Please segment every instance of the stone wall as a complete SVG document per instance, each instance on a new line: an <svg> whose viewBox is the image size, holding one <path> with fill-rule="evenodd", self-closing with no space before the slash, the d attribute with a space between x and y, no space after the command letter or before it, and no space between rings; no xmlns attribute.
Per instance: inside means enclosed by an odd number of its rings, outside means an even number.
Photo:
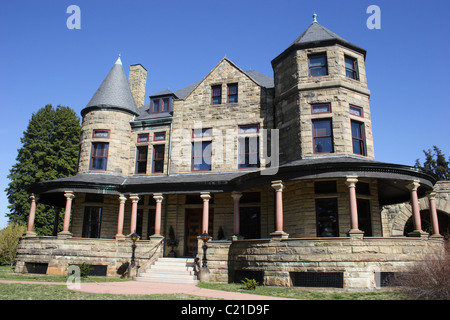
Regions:
<svg viewBox="0 0 450 320"><path fill-rule="evenodd" d="M131 247L132 243L129 239L124 240L100 239L74 238L61 239L53 237L25 237L20 240L17 251L16 264L15 272L27 273L27 263L39 263L48 264L47 271L47 275L67 275L67 267L72 264L76 265L84 263L90 265L98 265L107 266L107 276L119 277L118 269L131 260L132 251ZM138 241L135 254L137 267L150 264L162 255L162 250L161 239L152 239L145 241Z"/></svg>
<svg viewBox="0 0 450 320"><path fill-rule="evenodd" d="M88 112L83 118L82 127L82 137L79 160L78 173L90 172L91 155L92 145L93 142L104 142L109 143L106 173L120 174L127 175L134 174L135 151L131 153L129 146L131 139L130 121L133 119L133 115L116 110L96 110ZM109 130L110 134L109 138L93 138L93 131L97 129Z"/></svg>
<svg viewBox="0 0 450 320"><path fill-rule="evenodd" d="M174 105L171 172L175 174L191 172L192 136L192 130L200 128L213 128L212 136L198 140L212 141L212 156L211 171L229 171L238 169L238 147L237 134L239 125L257 124L261 128L269 128L273 127L271 93L256 83L225 57L184 100L176 100ZM227 84L238 83L238 103L227 103ZM222 103L213 105L211 101L211 86L222 85ZM262 139L260 139L260 154L262 154L263 146Z"/></svg>
<svg viewBox="0 0 450 320"><path fill-rule="evenodd" d="M292 286L291 273L300 272L343 272L344 288L353 289L370 289L375 288L375 272L402 272L407 267L426 258L442 249L442 239L436 238L423 239L417 238L374 238L361 239L347 238L315 238L272 240L267 239L230 241L208 241L207 256L207 265L210 272L210 282L226 282L233 281L234 275L237 271L263 271L265 285L280 286ZM204 257L200 239L198 257Z"/></svg>

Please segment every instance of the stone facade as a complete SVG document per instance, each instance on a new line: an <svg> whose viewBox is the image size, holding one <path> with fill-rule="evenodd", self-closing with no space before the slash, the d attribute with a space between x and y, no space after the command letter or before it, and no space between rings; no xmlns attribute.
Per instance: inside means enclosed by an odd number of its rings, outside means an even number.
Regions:
<svg viewBox="0 0 450 320"><path fill-rule="evenodd" d="M262 128L273 128L272 91L259 85L229 60L224 58L201 82L184 100L175 100L173 116L173 134L172 138L173 152L171 159L172 173L187 173L192 172L191 165L191 150L193 141L212 141L212 146L211 170L216 172L237 170L238 166L238 126L243 125L255 124ZM227 84L233 84L238 83L238 103L227 103ZM221 85L222 103L213 105L211 101L211 87ZM207 138L199 138L193 139L191 130L212 128L212 135ZM260 154L265 147L260 138Z"/></svg>
<svg viewBox="0 0 450 320"><path fill-rule="evenodd" d="M208 241L207 256L208 268L210 272L210 281L217 282L226 282L235 280L237 272L259 272L263 274L263 284L274 286L294 286L292 277L296 273L343 273L343 288L350 289L373 289L380 285L376 283L376 276L380 273L403 272L406 267L439 253L442 248L442 242L438 239L425 240L418 238L371 238L357 239L340 237L332 239L304 238L304 239L229 241ZM199 256L203 255L204 250L200 249Z"/></svg>
<svg viewBox="0 0 450 320"><path fill-rule="evenodd" d="M101 170L107 173L129 175L134 174L134 170L135 153L130 151L129 145L132 137L129 123L134 117L130 114L122 111L114 110L96 110L88 112L83 118L82 125L82 139L81 143L78 170L79 173L88 172L92 172L91 167L92 144L96 142L109 143L106 170ZM109 137L94 138L94 130L108 130Z"/></svg>
<svg viewBox="0 0 450 320"><path fill-rule="evenodd" d="M332 118L332 131L334 147L334 154L349 154L353 155L351 125L350 119L364 124L365 143L366 149L364 158L374 159L374 152L369 103L370 92L367 87L364 56L339 45L333 46L294 51L282 60L273 64L275 81L275 93L276 127L280 129L280 147L283 151L281 163L304 157L315 156L324 154L315 154L313 149L312 124L312 119L319 119ZM328 75L317 77L309 77L308 55L326 54L328 66ZM345 76L344 56L350 56L358 60L359 80L351 79ZM330 112L312 114L312 104L330 104ZM357 116L351 114L349 109L350 105L355 106L362 109L362 116ZM299 143L292 143L292 138Z"/></svg>
<svg viewBox="0 0 450 320"><path fill-rule="evenodd" d="M375 162L365 63L365 52L323 28L315 21L297 41L272 61L274 79L253 71L244 71L225 57L200 81L175 92L165 90L150 96L150 103L144 106L146 71L141 65L131 65L128 81L119 58L82 114L83 118L78 172L76 176L39 184L36 188L42 202L61 206L61 198L66 201L64 230L55 238L41 238L32 233L34 214L30 209L29 230L18 251L18 271L26 272L26 263L48 263L48 273L63 273L68 264L85 262L95 265L107 265L107 275L115 275L118 269L130 256L130 235L138 232L138 265L143 268L162 255L174 254L167 238L171 229L179 244L173 248L176 256L203 256L198 236L205 232L212 236L207 255L212 281L232 281L242 272L259 272L266 285L295 285L296 272L336 272L343 276L343 286L347 288L374 288L374 273L398 271L415 261L421 260L443 243L436 229L430 239L418 223L421 214L414 208L424 208L428 202L423 197L432 190L435 182L431 177L405 166ZM310 58L319 54L325 57L326 75L311 76ZM442 183L435 199L439 210L449 214L448 186ZM399 237L410 215L414 216L416 238ZM200 158L209 161L205 167L194 168L195 146L210 145L211 151L201 149ZM101 165L93 167L94 147L103 144ZM317 142L324 137L332 146L330 153L318 150ZM353 79L347 75L349 59L357 69L357 78ZM251 155L258 154L259 165L241 162ZM329 132L319 130L314 126L320 121L329 123ZM280 165L268 174L266 168L275 164L271 160L279 160ZM410 199L415 205L401 204L396 207L390 205Z"/></svg>
<svg viewBox="0 0 450 320"><path fill-rule="evenodd" d="M33 237L29 238L22 238L17 250L17 254L19 258L16 264L15 272L28 273L27 266L30 264L42 264L47 265L47 275L67 275L67 267L70 265L79 265L84 263L94 266L106 266L106 275L113 277L121 277L120 270L124 268L125 271L132 254L132 240L94 239L78 238L58 239L47 237ZM136 260L136 264L144 267L150 265L162 255L162 250L161 239L154 239L146 241L140 241L135 252Z"/></svg>

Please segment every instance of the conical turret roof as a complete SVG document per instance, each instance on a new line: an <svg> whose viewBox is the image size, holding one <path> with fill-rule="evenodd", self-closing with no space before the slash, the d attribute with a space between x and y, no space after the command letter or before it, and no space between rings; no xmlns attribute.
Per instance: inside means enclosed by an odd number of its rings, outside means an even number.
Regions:
<svg viewBox="0 0 450 320"><path fill-rule="evenodd" d="M92 98L87 105L82 111L82 115L83 115L90 110L95 109L116 109L129 112L134 114L139 115L133 96L129 87L128 81L126 76L119 55L119 57L97 90Z"/></svg>

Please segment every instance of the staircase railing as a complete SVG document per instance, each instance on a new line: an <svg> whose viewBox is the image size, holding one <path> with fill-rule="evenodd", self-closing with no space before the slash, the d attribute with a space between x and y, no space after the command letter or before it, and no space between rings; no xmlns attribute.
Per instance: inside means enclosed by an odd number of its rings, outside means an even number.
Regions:
<svg viewBox="0 0 450 320"><path fill-rule="evenodd" d="M161 238L155 246L148 251L148 255L146 254L145 253L144 257L140 257L140 261L144 260L144 262L140 265L138 269L138 273L142 270L144 270L150 267L157 260L162 256L162 246L164 242L164 238Z"/></svg>

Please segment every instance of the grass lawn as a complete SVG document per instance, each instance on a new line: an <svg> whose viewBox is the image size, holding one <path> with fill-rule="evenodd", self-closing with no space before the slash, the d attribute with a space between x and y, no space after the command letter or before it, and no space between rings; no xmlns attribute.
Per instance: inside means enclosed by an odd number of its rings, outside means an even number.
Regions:
<svg viewBox="0 0 450 320"><path fill-rule="evenodd" d="M48 283L56 282L63 283L67 282L67 277L63 276L51 276L35 274L17 274L13 272L13 268L6 266L0 266L0 280L35 281L47 282L45 285L33 284L5 283L0 283L0 300L196 300L205 298L180 294L154 295L128 295L94 294L78 292L67 289L66 285L56 284L52 285ZM314 289L273 287L259 286L254 290L246 290L242 284L200 283L198 287L210 289L237 292L306 300L401 300L405 298L399 293L389 290L382 290L363 292L351 292L341 289ZM81 281L86 282L123 281L128 281L128 279L124 279L101 277L89 277Z"/></svg>
<svg viewBox="0 0 450 320"><path fill-rule="evenodd" d="M103 294L95 294L71 291L64 285L50 285L28 284L6 283L0 283L0 300L73 300L71 301L80 300L198 300L203 298L201 297L191 296L183 294L166 294L144 295L125 295Z"/></svg>
<svg viewBox="0 0 450 320"><path fill-rule="evenodd" d="M401 300L405 299L401 293L391 290L363 291L362 292L350 291L343 289L317 289L285 287L277 287L259 286L254 290L246 290L242 284L200 283L198 286L202 288L238 292L280 297L305 300Z"/></svg>
<svg viewBox="0 0 450 320"><path fill-rule="evenodd" d="M96 294L77 292L67 289L66 285L57 284L53 285L45 284L46 285L32 284L10 283L0 283L0 300L195 300L206 299L201 297L191 296L183 294L166 294L144 295L124 295L102 294ZM7 266L0 266L0 280L31 281L36 281L48 283L64 283L68 280L66 276L52 276L37 274L18 274L13 272L14 268ZM81 280L83 282L95 282L118 281L129 281L130 279L111 278L103 277L88 277Z"/></svg>

